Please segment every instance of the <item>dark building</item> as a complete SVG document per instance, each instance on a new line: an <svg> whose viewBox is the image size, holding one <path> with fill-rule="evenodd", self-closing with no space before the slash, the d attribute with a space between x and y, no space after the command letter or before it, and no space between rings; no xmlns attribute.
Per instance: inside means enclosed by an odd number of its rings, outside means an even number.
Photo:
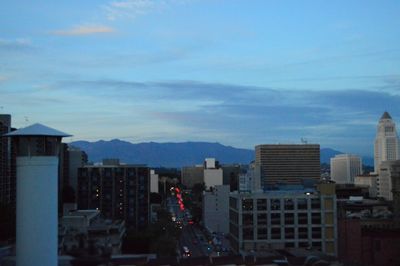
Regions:
<svg viewBox="0 0 400 266"><path fill-rule="evenodd" d="M150 182L150 168L140 165L127 165L121 164L117 161L108 162L113 164L93 165L89 165L78 168L78 209L99 209L106 218L115 219L121 219L125 220L127 227L142 228L148 225L149 221L149 204Z"/></svg>
<svg viewBox="0 0 400 266"><path fill-rule="evenodd" d="M15 153L9 138L4 137L0 137L0 202L2 203L15 205L15 187L16 183L15 174L16 167L15 163L16 158ZM8 133L13 130L11 127L11 116L7 114L0 114L0 136Z"/></svg>
<svg viewBox="0 0 400 266"><path fill-rule="evenodd" d="M278 183L297 184L302 184L307 179L320 180L320 146L317 144L264 144L255 147L256 157L255 164L259 166L261 170L261 183L263 187L273 186Z"/></svg>
<svg viewBox="0 0 400 266"><path fill-rule="evenodd" d="M221 167L223 170L223 185L230 185L230 190L233 191L238 190L239 176L244 167L240 165L236 164L232 164L230 165L222 165Z"/></svg>

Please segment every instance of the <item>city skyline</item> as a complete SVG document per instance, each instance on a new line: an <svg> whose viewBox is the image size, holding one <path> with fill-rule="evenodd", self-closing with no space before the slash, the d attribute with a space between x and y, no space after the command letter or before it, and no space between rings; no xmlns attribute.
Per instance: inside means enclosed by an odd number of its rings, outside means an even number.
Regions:
<svg viewBox="0 0 400 266"><path fill-rule="evenodd" d="M112 139L117 138L135 143L152 141L161 142L203 141L218 142L240 148L254 148L257 144L272 143L300 143L300 138L344 152L372 156L377 123L384 111L388 111L395 122L400 121L400 77L399 73L400 41L400 3L393 1L376 2L368 1L322 3L315 1L289 2L244 1L154 0L128 0L124 1L75 1L61 2L41 1L34 4L17 1L5 3L0 13L0 64L1 113L12 114L12 127L22 127L38 122L75 134L65 141Z"/></svg>

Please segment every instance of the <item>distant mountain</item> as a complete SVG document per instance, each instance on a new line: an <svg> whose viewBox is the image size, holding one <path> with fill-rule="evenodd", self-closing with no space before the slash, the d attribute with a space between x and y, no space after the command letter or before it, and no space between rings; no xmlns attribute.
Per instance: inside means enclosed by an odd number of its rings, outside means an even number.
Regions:
<svg viewBox="0 0 400 266"><path fill-rule="evenodd" d="M247 164L254 160L254 150L246 149L241 149L223 145L219 143L199 142L165 143L160 143L152 142L135 144L117 139L109 141L100 140L95 142L77 141L70 143L70 144L83 150L87 153L90 161L97 162L101 162L103 158L119 158L123 163L146 164L152 167L179 167L200 164L208 157L215 158L222 164L238 163L243 164ZM321 163L330 163L330 158L342 152L327 148L321 148ZM372 158L368 157L363 157L363 163L369 165Z"/></svg>
<svg viewBox="0 0 400 266"><path fill-rule="evenodd" d="M139 164L146 164L153 167L177 167L188 166L202 163L204 159L209 157L216 158L221 164L238 163L242 163L247 164L254 160L254 150L240 149L223 145L219 143L197 142L169 143L158 143L152 142L135 144L128 142L115 139L110 141L105 141L101 140L96 142L78 141L70 143L70 144L83 150L87 153L90 161L99 162L104 158L119 158L121 162Z"/></svg>
<svg viewBox="0 0 400 266"><path fill-rule="evenodd" d="M330 158L334 157L339 154L343 154L344 153L330 148L321 148L320 153L320 159L321 163L325 163L330 164Z"/></svg>

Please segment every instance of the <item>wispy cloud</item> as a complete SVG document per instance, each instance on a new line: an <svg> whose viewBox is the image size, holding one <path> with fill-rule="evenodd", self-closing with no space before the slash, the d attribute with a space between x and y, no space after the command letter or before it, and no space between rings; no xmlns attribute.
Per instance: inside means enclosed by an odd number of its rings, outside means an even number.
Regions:
<svg viewBox="0 0 400 266"><path fill-rule="evenodd" d="M8 52L13 52L28 51L34 49L34 48L32 45L31 40L27 38L7 39L1 39L0 37L0 51L2 50Z"/></svg>
<svg viewBox="0 0 400 266"><path fill-rule="evenodd" d="M165 9L170 6L180 4L185 4L194 0L123 0L119 1L113 1L103 7L104 11L105 9L107 19L111 20L122 19L120 18L129 19L133 19L137 17L142 16L154 12L159 12Z"/></svg>
<svg viewBox="0 0 400 266"><path fill-rule="evenodd" d="M57 30L52 32L53 35L70 36L82 36L86 35L103 34L107 34L115 32L115 29L111 27L103 25L80 25L69 29L61 30Z"/></svg>

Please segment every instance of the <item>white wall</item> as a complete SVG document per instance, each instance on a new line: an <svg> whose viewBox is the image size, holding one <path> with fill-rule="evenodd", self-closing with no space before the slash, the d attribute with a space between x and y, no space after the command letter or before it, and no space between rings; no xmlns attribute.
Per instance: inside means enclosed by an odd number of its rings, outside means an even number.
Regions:
<svg viewBox="0 0 400 266"><path fill-rule="evenodd" d="M220 167L220 169L204 169L204 180L206 188L209 188L218 185L223 185L223 171Z"/></svg>
<svg viewBox="0 0 400 266"><path fill-rule="evenodd" d="M30 266L34 265L49 266L57 265L58 261L58 193L58 157L54 156L33 156L31 157L17 157L17 227L16 254L17 266Z"/></svg>
<svg viewBox="0 0 400 266"><path fill-rule="evenodd" d="M229 201L230 185L218 185L214 187L213 192L204 192L203 199L203 221L204 225L212 231L216 232L229 233Z"/></svg>

